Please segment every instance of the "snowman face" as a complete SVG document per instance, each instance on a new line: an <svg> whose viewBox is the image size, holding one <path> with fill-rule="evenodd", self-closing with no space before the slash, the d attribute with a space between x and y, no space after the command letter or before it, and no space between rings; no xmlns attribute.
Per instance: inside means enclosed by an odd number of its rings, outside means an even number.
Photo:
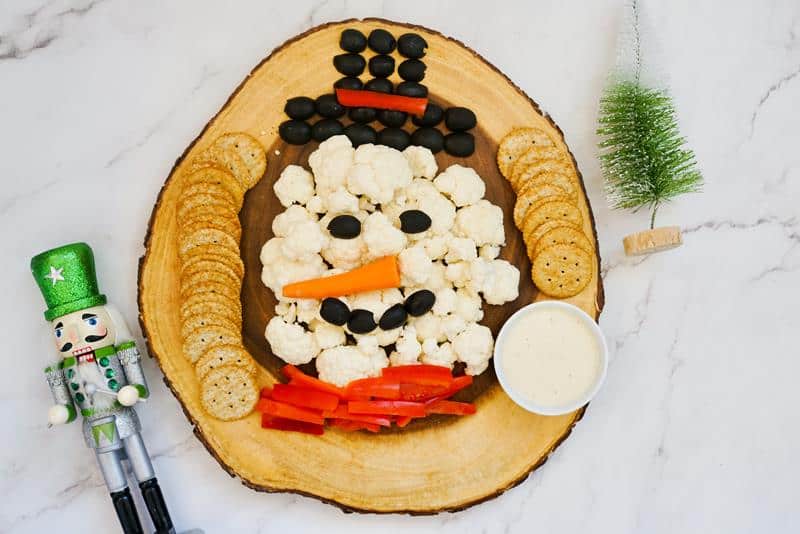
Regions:
<svg viewBox="0 0 800 534"><path fill-rule="evenodd" d="M116 337L116 330L112 320L105 306L96 306L74 312L55 319L51 323L56 348L63 357L70 355L74 356L95 350L113 344Z"/></svg>

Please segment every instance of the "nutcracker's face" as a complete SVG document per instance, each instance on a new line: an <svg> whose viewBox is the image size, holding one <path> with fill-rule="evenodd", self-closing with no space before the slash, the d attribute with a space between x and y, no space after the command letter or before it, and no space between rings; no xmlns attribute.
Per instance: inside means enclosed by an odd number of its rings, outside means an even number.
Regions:
<svg viewBox="0 0 800 534"><path fill-rule="evenodd" d="M111 345L115 342L116 332L113 322L105 306L96 306L71 313L51 321L56 347L63 357L70 356L75 356Z"/></svg>

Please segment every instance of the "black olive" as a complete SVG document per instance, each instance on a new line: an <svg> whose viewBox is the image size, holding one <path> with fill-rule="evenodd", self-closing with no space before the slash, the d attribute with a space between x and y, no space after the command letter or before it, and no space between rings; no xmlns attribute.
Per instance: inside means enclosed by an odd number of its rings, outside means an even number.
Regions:
<svg viewBox="0 0 800 534"><path fill-rule="evenodd" d="M395 49L396 45L395 38L388 31L381 29L375 29L369 34L368 41L369 48L380 54L389 54Z"/></svg>
<svg viewBox="0 0 800 534"><path fill-rule="evenodd" d="M425 213L419 210L412 209L402 212L399 217L401 224L401 230L405 233L415 234L423 232L429 229L432 223L431 218Z"/></svg>
<svg viewBox="0 0 800 534"><path fill-rule="evenodd" d="M374 319L373 313L367 310L357 309L352 311L347 322L348 329L353 333L358 334L365 334L374 330L377 326Z"/></svg>
<svg viewBox="0 0 800 534"><path fill-rule="evenodd" d="M361 224L358 218L351 215L338 215L331 220L327 226L327 228L333 237L341 239L352 239L358 236L361 231Z"/></svg>
<svg viewBox="0 0 800 534"><path fill-rule="evenodd" d="M347 305L339 299L328 297L323 300L320 309L320 316L326 321L332 324L339 326L346 324L350 316L350 311Z"/></svg>
<svg viewBox="0 0 800 534"><path fill-rule="evenodd" d="M305 121L289 120L282 123L279 127L279 134L281 138L289 144L298 145L302 145L308 143L311 139L311 128Z"/></svg>
<svg viewBox="0 0 800 534"><path fill-rule="evenodd" d="M429 311L433 306L436 300L433 292L427 289L423 289L415 292L408 297L405 302L405 308L409 315L417 317L422 315Z"/></svg>
<svg viewBox="0 0 800 534"><path fill-rule="evenodd" d="M377 135L374 129L368 125L355 123L348 126L344 129L344 133L350 140L353 146L356 147L364 144L375 143Z"/></svg>
<svg viewBox="0 0 800 534"><path fill-rule="evenodd" d="M395 61L392 56L384 55L376 55L369 59L368 68L370 74L377 78L385 78L391 75L394 71L395 65Z"/></svg>
<svg viewBox="0 0 800 534"><path fill-rule="evenodd" d="M291 118L297 120L305 120L313 116L315 112L315 107L314 100L308 97L301 96L288 99L284 108L285 113Z"/></svg>
<svg viewBox="0 0 800 534"><path fill-rule="evenodd" d="M444 147L446 152L451 155L459 157L466 157L473 154L475 148L473 135L465 132L458 132L447 135L444 140Z"/></svg>
<svg viewBox="0 0 800 534"><path fill-rule="evenodd" d="M361 32L354 29L346 29L341 33L340 42L340 48L348 52L357 53L364 51L367 45L367 37Z"/></svg>
<svg viewBox="0 0 800 534"><path fill-rule="evenodd" d="M405 131L400 128L393 127L389 127L378 132L377 137L377 144L388 146L401 151L410 145L410 135Z"/></svg>
<svg viewBox="0 0 800 534"><path fill-rule="evenodd" d="M427 87L419 83L408 81L404 81L397 85L395 92L400 95L411 97L417 97L422 98L427 97L428 93Z"/></svg>
<svg viewBox="0 0 800 534"><path fill-rule="evenodd" d="M355 77L344 77L337 80L334 84L334 88L351 89L357 90L363 88L363 82L359 78Z"/></svg>
<svg viewBox="0 0 800 534"><path fill-rule="evenodd" d="M411 144L425 147L429 149L434 153L441 151L444 145L444 136L438 129L430 127L424 127L418 129L411 135Z"/></svg>
<svg viewBox="0 0 800 534"><path fill-rule="evenodd" d="M333 63L337 71L347 76L357 76L364 72L366 65L366 60L359 54L348 53L334 56Z"/></svg>
<svg viewBox="0 0 800 534"><path fill-rule="evenodd" d="M477 125L477 120L473 111L463 107L452 107L447 109L445 116L445 123L448 129L455 132L459 132L468 130L473 128Z"/></svg>
<svg viewBox="0 0 800 534"><path fill-rule="evenodd" d="M373 108L363 107L358 107L354 108L350 108L348 114L349 118L355 122L360 123L368 123L374 121L377 115L377 110Z"/></svg>
<svg viewBox="0 0 800 534"><path fill-rule="evenodd" d="M443 119L444 112L442 108L436 104L429 102L426 107L423 117L412 117L413 124L420 126L429 126L429 127L438 125Z"/></svg>
<svg viewBox="0 0 800 534"><path fill-rule="evenodd" d="M344 127L341 122L335 119L321 119L312 126L311 134L313 139L319 142L324 141L333 136L342 134L344 131Z"/></svg>
<svg viewBox="0 0 800 534"><path fill-rule="evenodd" d="M318 114L326 118L338 118L344 115L346 110L338 101L334 94L326 94L319 96L316 100L316 108Z"/></svg>
<svg viewBox="0 0 800 534"><path fill-rule="evenodd" d="M384 330L391 330L399 327L403 325L407 318L407 312L402 304L395 304L386 310L381 317L379 321L379 327Z"/></svg>
<svg viewBox="0 0 800 534"><path fill-rule="evenodd" d="M423 62L417 59L408 59L402 62L401 62L398 68L398 74L403 80L415 82L421 82L425 75L426 66Z"/></svg>
<svg viewBox="0 0 800 534"><path fill-rule="evenodd" d="M364 85L364 89L384 93L392 93L394 87L392 82L387 79L383 78L375 78L370 80Z"/></svg>
<svg viewBox="0 0 800 534"><path fill-rule="evenodd" d="M425 50L429 44L418 34L411 33L407 33L400 36L398 40L398 51L402 56L410 58L422 58L425 54Z"/></svg>
<svg viewBox="0 0 800 534"><path fill-rule="evenodd" d="M378 121L385 126L390 127L401 127L405 124L407 117L407 113L394 110L380 110L378 113Z"/></svg>

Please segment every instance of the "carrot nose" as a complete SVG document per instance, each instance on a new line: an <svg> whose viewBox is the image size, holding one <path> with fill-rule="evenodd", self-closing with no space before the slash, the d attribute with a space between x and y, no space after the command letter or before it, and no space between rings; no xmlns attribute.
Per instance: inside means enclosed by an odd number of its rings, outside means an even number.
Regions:
<svg viewBox="0 0 800 534"><path fill-rule="evenodd" d="M393 255L379 259L347 272L336 275L297 282L285 285L282 292L284 297L295 298L311 298L320 299L328 297L335 297L381 289L396 288L400 286L400 275L397 256Z"/></svg>

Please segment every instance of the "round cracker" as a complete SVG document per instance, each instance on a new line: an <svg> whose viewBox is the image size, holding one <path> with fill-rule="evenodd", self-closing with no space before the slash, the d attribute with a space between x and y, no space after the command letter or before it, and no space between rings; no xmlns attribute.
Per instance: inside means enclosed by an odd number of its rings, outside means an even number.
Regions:
<svg viewBox="0 0 800 534"><path fill-rule="evenodd" d="M211 184L225 189L231 196L235 203L239 206L242 204L245 190L238 180L230 173L222 167L214 163L198 168L184 177L184 181L185 187L190 185L199 184Z"/></svg>
<svg viewBox="0 0 800 534"><path fill-rule="evenodd" d="M189 278L197 276L203 278L207 281L215 280L220 281L221 276L227 283L241 285L242 280L242 276L229 265L218 261L204 260L192 262L188 267L181 269L181 278Z"/></svg>
<svg viewBox="0 0 800 534"><path fill-rule="evenodd" d="M215 369L209 372L201 383L201 402L205 410L212 416L225 421L239 419L249 414L253 409L259 397L259 391L255 383L255 377L243 368L231 365L227 365Z"/></svg>
<svg viewBox="0 0 800 534"><path fill-rule="evenodd" d="M545 158L529 164L521 166L515 166L509 181L516 192L520 191L534 177L539 174L546 172L559 172L564 173L568 172L569 164L564 158L558 157L553 158Z"/></svg>
<svg viewBox="0 0 800 534"><path fill-rule="evenodd" d="M577 203L579 187L576 181L566 172L560 168L556 169L554 168L544 169L540 167L536 168L531 167L520 177L521 185L517 195L522 195L527 189L545 184L558 186L563 189L573 203Z"/></svg>
<svg viewBox="0 0 800 534"><path fill-rule="evenodd" d="M232 277L228 274L215 270L209 270L207 271L198 271L188 274L182 275L180 281L181 291L181 295L188 295L192 293L203 292L203 291L192 289L199 285L212 284L222 285L230 288L230 292L223 292L223 294L234 295L241 292L241 282L238 278Z"/></svg>
<svg viewBox="0 0 800 534"><path fill-rule="evenodd" d="M525 127L512 129L500 142L497 153L497 163L502 175L507 178L510 176L511 169L515 161L530 148L537 145L546 146L551 146L555 144L546 132L538 128Z"/></svg>
<svg viewBox="0 0 800 534"><path fill-rule="evenodd" d="M187 237L196 231L204 229L214 229L219 230L231 236L238 242L241 238L241 226L238 219L231 219L224 217L207 217L205 218L191 218L187 221L179 226L178 233L178 240L180 241Z"/></svg>
<svg viewBox="0 0 800 534"><path fill-rule="evenodd" d="M552 220L544 223L540 225L530 233L524 236L524 240L526 244L526 251L528 256L532 261L535 256L534 253L537 244L546 233L554 229L562 227L568 227L580 231L580 227L572 223L566 221L556 220Z"/></svg>
<svg viewBox="0 0 800 534"><path fill-rule="evenodd" d="M567 298L578 294L586 287L592 278L593 256L576 246L562 244L558 244L543 249L534 259L532 263L532 277L535 284L543 293L556 298Z"/></svg>
<svg viewBox="0 0 800 534"><path fill-rule="evenodd" d="M248 134L241 132L236 133L228 133L221 136L215 141L214 145L224 150L235 152L247 166L249 179L242 182L242 186L248 189L256 185L261 179L266 171L267 163L266 154L262 145L253 137Z"/></svg>
<svg viewBox="0 0 800 534"><path fill-rule="evenodd" d="M182 281L180 293L182 299L187 299L194 295L210 293L222 295L234 300L240 298L241 290L238 284L236 286L232 285L213 282L200 282Z"/></svg>
<svg viewBox="0 0 800 534"><path fill-rule="evenodd" d="M221 326L231 331L236 331L241 329L241 324L238 324L229 317L223 315L212 313L196 313L181 320L181 337L184 339L188 338L194 330L211 326Z"/></svg>
<svg viewBox="0 0 800 534"><path fill-rule="evenodd" d="M206 352L195 364L195 369L198 379L202 381L209 373L215 369L228 365L239 367L254 375L257 373L257 365L251 355L241 345L222 345L213 348Z"/></svg>
<svg viewBox="0 0 800 534"><path fill-rule="evenodd" d="M547 222L556 220L565 222L580 226L582 223L582 216L579 209L573 204L568 201L545 201L535 207L535 209L529 209L523 221L523 234L526 238L539 226Z"/></svg>
<svg viewBox="0 0 800 534"><path fill-rule="evenodd" d="M231 298L220 294L207 292L194 294L182 300L180 308L181 320L198 313L218 314L226 317L230 319L236 324L240 324L242 320L242 310L240 301L231 299Z"/></svg>
<svg viewBox="0 0 800 534"><path fill-rule="evenodd" d="M564 190L556 185L547 183L541 183L534 187L526 188L524 192L520 192L515 203L513 213L513 219L517 228L521 227L528 208L545 199L554 200L569 200L569 197Z"/></svg>
<svg viewBox="0 0 800 534"><path fill-rule="evenodd" d="M245 162L235 150L229 150L218 146L215 142L210 146L198 155L194 161L193 169L197 169L207 167L209 163L213 163L223 168L230 173L240 184L245 189L249 188L245 185L251 181L250 172Z"/></svg>
<svg viewBox="0 0 800 534"><path fill-rule="evenodd" d="M536 257L544 248L558 244L565 244L578 247L590 254L594 254L594 248L591 242L587 237L580 229L569 226L560 226L551 229L543 234L534 244L532 257Z"/></svg>
<svg viewBox="0 0 800 534"><path fill-rule="evenodd" d="M239 242L232 236L222 230L211 228L204 228L195 231L179 240L179 256L183 257L187 256L192 249L202 246L214 246L226 249L235 254L239 255Z"/></svg>
<svg viewBox="0 0 800 534"><path fill-rule="evenodd" d="M236 207L228 198L208 193L196 193L189 196L181 196L178 202L177 211L177 218L179 222L188 219L191 215L195 215L201 213L208 213L213 214L217 212L232 213L235 215L239 212Z"/></svg>
<svg viewBox="0 0 800 534"><path fill-rule="evenodd" d="M184 339L183 346L183 352L185 357L193 363L194 363L208 350L212 347L229 344L241 344L241 332L237 330L232 330L226 327L219 325L211 325L201 328L195 329Z"/></svg>
<svg viewBox="0 0 800 534"><path fill-rule="evenodd" d="M197 263L207 263L205 262L215 263L222 267L226 267L232 270L236 274L239 279L242 279L244 274L244 267L243 262L239 256L230 254L226 249L225 254L211 253L206 254L200 253L190 255L183 259L181 269L181 273L189 273L192 269L203 268L210 268L207 264L201 267L196 266Z"/></svg>

